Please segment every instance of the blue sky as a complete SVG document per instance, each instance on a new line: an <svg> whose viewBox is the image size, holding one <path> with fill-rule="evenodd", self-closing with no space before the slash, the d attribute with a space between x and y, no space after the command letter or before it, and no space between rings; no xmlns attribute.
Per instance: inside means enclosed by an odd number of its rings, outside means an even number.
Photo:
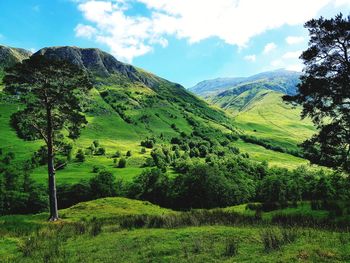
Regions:
<svg viewBox="0 0 350 263"><path fill-rule="evenodd" d="M202 80L220 77L248 76L259 72L281 68L300 70L302 66L298 58L300 52L306 48L308 39L307 32L303 27L303 23L313 17L325 16L330 18L341 11L347 16L350 12L350 0L103 0L99 1L89 0L0 0L0 44L29 49L35 51L43 47L51 46L72 45L84 47L97 47L111 53L119 59L150 71L160 76L189 87Z"/></svg>

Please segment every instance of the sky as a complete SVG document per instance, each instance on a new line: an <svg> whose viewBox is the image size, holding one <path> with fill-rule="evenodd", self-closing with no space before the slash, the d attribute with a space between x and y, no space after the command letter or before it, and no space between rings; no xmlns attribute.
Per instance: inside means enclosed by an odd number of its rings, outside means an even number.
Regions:
<svg viewBox="0 0 350 263"><path fill-rule="evenodd" d="M203 80L221 77L237 77L253 75L260 72L282 68L298 71L302 71L302 63L298 58L303 50L307 49L308 31L302 26L307 20L323 16L329 18L341 12L345 15L350 15L350 0L0 0L0 45L25 48L34 52L44 47L53 46L62 46L97 47L115 56L118 60L135 65L188 88Z"/></svg>

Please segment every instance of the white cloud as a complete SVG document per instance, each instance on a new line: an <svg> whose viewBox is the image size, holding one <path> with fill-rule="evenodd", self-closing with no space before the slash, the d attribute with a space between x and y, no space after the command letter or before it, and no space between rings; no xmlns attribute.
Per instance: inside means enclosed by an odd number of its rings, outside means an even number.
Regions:
<svg viewBox="0 0 350 263"><path fill-rule="evenodd" d="M304 41L304 37L300 36L288 36L285 40L289 45L298 44L303 42Z"/></svg>
<svg viewBox="0 0 350 263"><path fill-rule="evenodd" d="M142 55L152 51L154 45L159 44L163 46L167 45L167 37L171 35L181 39L186 39L191 43L195 43L211 37L216 37L231 45L235 45L241 48L246 46L251 38L268 30L281 27L283 25L293 25L302 24L307 20L316 16L320 9L331 3L335 4L333 0L263 0L185 0L106 0L102 1L88 0L80 0L78 6L84 17L97 31L90 30L88 34L84 35L76 29L76 35L82 37L90 37L99 42L108 45L114 55L121 59L131 61L134 57ZM128 12L134 3L144 4L149 11L149 15L138 14L132 15ZM349 0L335 0L344 2ZM80 27L85 26L81 23Z"/></svg>
<svg viewBox="0 0 350 263"><path fill-rule="evenodd" d="M78 24L75 29L76 35L76 36L81 37L85 37L89 39L93 37L96 34L97 30L93 27L88 25Z"/></svg>
<svg viewBox="0 0 350 263"><path fill-rule="evenodd" d="M248 61L255 62L256 60L256 55L248 55L243 58Z"/></svg>
<svg viewBox="0 0 350 263"><path fill-rule="evenodd" d="M335 4L337 7L341 6L345 6L346 5L350 6L350 0L336 0L335 3Z"/></svg>
<svg viewBox="0 0 350 263"><path fill-rule="evenodd" d="M281 57L284 59L294 59L299 58L302 52L301 50L297 50L299 51L287 52Z"/></svg>
<svg viewBox="0 0 350 263"><path fill-rule="evenodd" d="M277 45L275 43L271 42L271 43L266 44L263 51L264 54L268 54L269 53L277 48Z"/></svg>
<svg viewBox="0 0 350 263"><path fill-rule="evenodd" d="M275 67L279 67L283 65L283 62L282 61L277 59L278 60L274 60L271 62L271 66Z"/></svg>
<svg viewBox="0 0 350 263"><path fill-rule="evenodd" d="M296 71L301 72L303 68L303 65L300 63L295 63L297 64L292 64L287 66L286 69L292 71Z"/></svg>

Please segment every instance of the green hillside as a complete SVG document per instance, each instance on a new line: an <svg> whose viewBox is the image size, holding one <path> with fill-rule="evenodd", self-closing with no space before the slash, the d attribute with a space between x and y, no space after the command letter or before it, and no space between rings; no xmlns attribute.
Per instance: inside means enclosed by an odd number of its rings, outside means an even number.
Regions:
<svg viewBox="0 0 350 263"><path fill-rule="evenodd" d="M271 91L262 91L257 94L255 98L248 103L236 116L235 119L238 127L248 134L261 138L276 141L281 145L287 148L295 149L297 144L312 136L315 132L315 128L310 120L301 120L300 115L301 111L300 107L293 108L293 107L283 102L282 98L283 94Z"/></svg>
<svg viewBox="0 0 350 263"><path fill-rule="evenodd" d="M243 136L242 138L245 142L249 142L260 145L273 150L292 154L298 156L300 151L297 145L313 135L316 130L310 120L301 120L300 115L301 111L301 107L293 107L283 102L282 96L286 94L292 95L295 94L299 76L300 73L282 70L262 73L246 78L238 83L234 83L225 89L218 92L214 92L206 98L208 102L224 110L232 115L235 120L235 125ZM208 82L200 85L193 91L204 89L208 92L217 90L215 81L211 82ZM253 158L262 158L266 153L259 153L258 149L254 149L252 154ZM299 163L307 163L298 158L294 160ZM278 157L271 162L278 165ZM239 145L246 149L245 144ZM288 167L287 162L285 166Z"/></svg>
<svg viewBox="0 0 350 263"><path fill-rule="evenodd" d="M73 145L72 160L61 170L57 171L57 178L58 184L69 183L75 183L83 179L88 179L94 176L93 170L94 166L99 166L113 173L116 178L129 181L143 170L152 150L141 145L141 141L150 138L155 141L155 148L165 145L171 146L170 142L173 137L190 136L195 131L206 131L211 141L227 152L227 148L220 145L226 138L226 134L235 134L242 124L236 123L225 113L212 107L188 92L182 86L170 82L145 71L126 64L121 63L108 54L96 49L83 49L67 47L43 49L37 53L49 56L65 56L75 61L80 61L81 65L92 72L96 79L95 87L90 93L85 102L85 113L87 117L88 123L78 140L67 142ZM0 118L1 132L6 135L0 137L0 143L4 153L13 152L15 157L12 163L19 164L32 158L34 153L43 143L39 141L34 142L24 141L18 138L15 132L9 125L11 114L15 112L21 107L15 99L0 93L0 105L1 113ZM274 165L290 168L294 168L309 162L289 155L269 150L254 144L232 141L231 145L240 147L242 153L249 153L252 160L269 162ZM46 165L36 167L31 173L34 179L38 182L46 184L47 177ZM105 153L100 155L89 153L89 148L96 139L99 143L99 147L104 149ZM75 155L80 148L87 154L84 162L76 162ZM115 168L122 157L127 160L126 168ZM83 61L89 61L84 56L90 58L95 64L84 64ZM131 151L131 156L126 156L127 151ZM167 169L169 174L173 173L172 169Z"/></svg>

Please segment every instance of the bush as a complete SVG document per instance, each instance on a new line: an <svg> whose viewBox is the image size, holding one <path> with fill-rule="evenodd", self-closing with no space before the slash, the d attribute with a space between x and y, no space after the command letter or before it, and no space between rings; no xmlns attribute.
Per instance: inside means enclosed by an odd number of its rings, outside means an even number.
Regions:
<svg viewBox="0 0 350 263"><path fill-rule="evenodd" d="M76 155L76 160L79 162L84 162L85 160L85 155L82 149L79 149Z"/></svg>
<svg viewBox="0 0 350 263"><path fill-rule="evenodd" d="M146 149L143 147L142 147L140 152L141 154L145 154L146 153Z"/></svg>
<svg viewBox="0 0 350 263"><path fill-rule="evenodd" d="M107 171L100 171L98 175L90 179L90 183L91 193L94 198L99 198L104 197L115 196L115 192L116 188L115 179L112 173Z"/></svg>
<svg viewBox="0 0 350 263"><path fill-rule="evenodd" d="M141 146L148 148L153 148L155 143L155 139L153 138L147 138L146 140L142 141L141 140L141 144L140 142Z"/></svg>
<svg viewBox="0 0 350 263"><path fill-rule="evenodd" d="M125 158L121 158L118 163L118 168L125 168L126 166L126 159Z"/></svg>
<svg viewBox="0 0 350 263"><path fill-rule="evenodd" d="M168 200L169 179L161 170L157 168L150 169L152 170L147 169L143 171L140 175L134 178L133 182L130 187L128 195L129 197L138 199L145 200L162 205L168 204Z"/></svg>
<svg viewBox="0 0 350 263"><path fill-rule="evenodd" d="M111 157L116 158L122 157L121 156L121 152L120 151L116 151L114 155Z"/></svg>
<svg viewBox="0 0 350 263"><path fill-rule="evenodd" d="M94 165L92 169L93 174L94 173L98 173L103 170L103 166L99 165Z"/></svg>
<svg viewBox="0 0 350 263"><path fill-rule="evenodd" d="M95 153L95 155L105 155L106 151L105 148L101 147L97 148L97 149Z"/></svg>
<svg viewBox="0 0 350 263"><path fill-rule="evenodd" d="M100 144L98 140L94 140L93 143L94 147L97 148L98 148Z"/></svg>
<svg viewBox="0 0 350 263"><path fill-rule="evenodd" d="M126 154L126 157L131 157L132 155L131 151L129 149Z"/></svg>

